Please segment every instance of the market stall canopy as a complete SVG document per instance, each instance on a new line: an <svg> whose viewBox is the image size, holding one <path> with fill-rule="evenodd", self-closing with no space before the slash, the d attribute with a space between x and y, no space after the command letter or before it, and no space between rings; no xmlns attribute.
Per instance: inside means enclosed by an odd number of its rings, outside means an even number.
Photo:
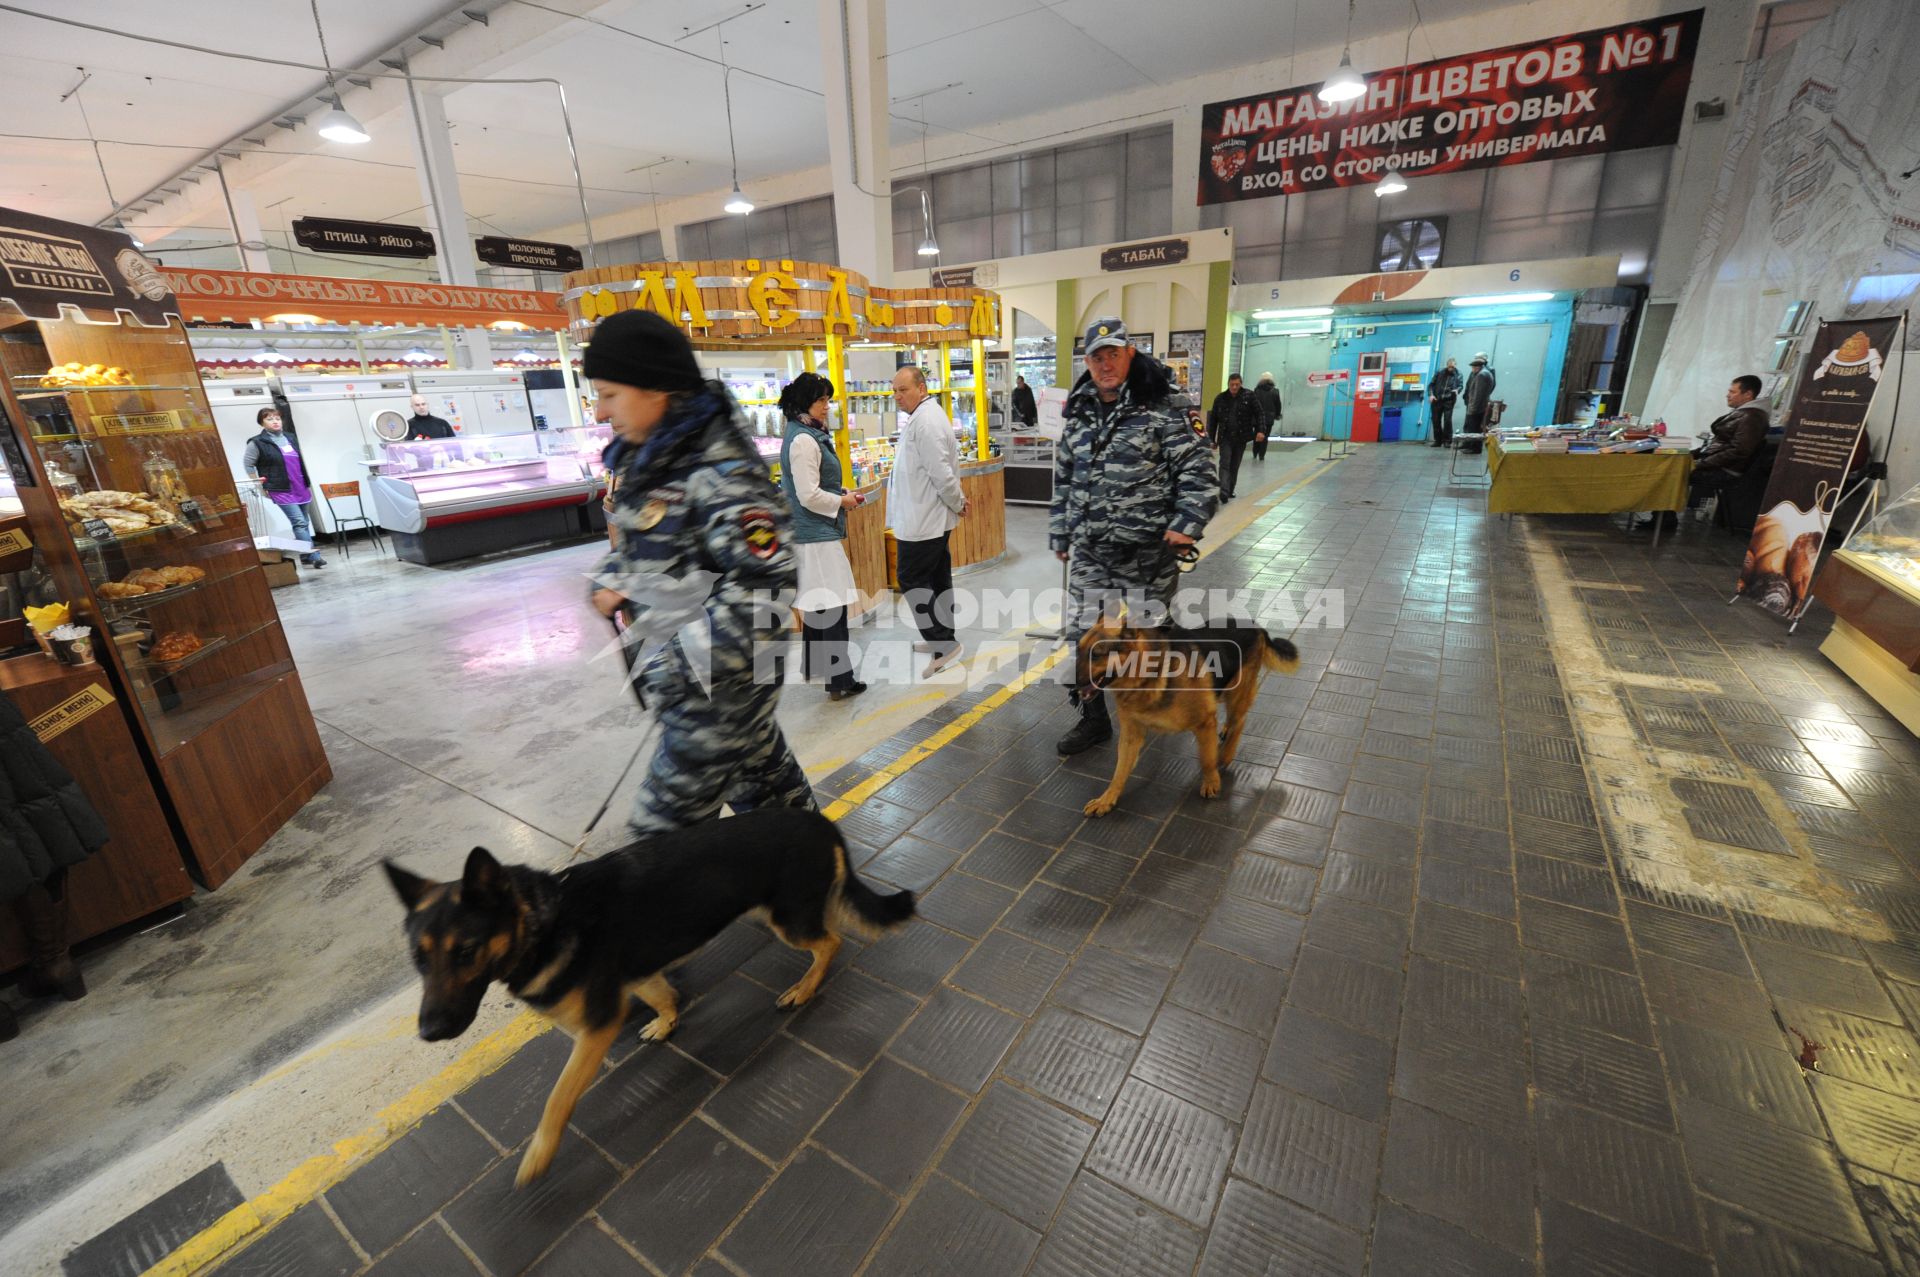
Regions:
<svg viewBox="0 0 1920 1277"><path fill-rule="evenodd" d="M686 328L695 346L780 348L823 342L829 338L926 346L963 343L1000 336L999 295L978 287L887 288L870 285L864 276L835 265L787 260L736 259L628 264L574 272L565 277L564 303L577 335L586 335L598 320L626 309L649 309Z"/></svg>
<svg viewBox="0 0 1920 1277"><path fill-rule="evenodd" d="M461 328L505 324L546 331L565 331L569 318L558 294L527 290L499 289L375 279L321 277L222 270L161 268L159 272L179 302L177 312L189 321L205 322L292 319L341 323L425 325Z"/></svg>
<svg viewBox="0 0 1920 1277"><path fill-rule="evenodd" d="M117 323L123 317L147 326L164 327L180 313L168 281L125 233L80 226L0 207L0 295L32 320L57 321L74 312L94 322Z"/></svg>

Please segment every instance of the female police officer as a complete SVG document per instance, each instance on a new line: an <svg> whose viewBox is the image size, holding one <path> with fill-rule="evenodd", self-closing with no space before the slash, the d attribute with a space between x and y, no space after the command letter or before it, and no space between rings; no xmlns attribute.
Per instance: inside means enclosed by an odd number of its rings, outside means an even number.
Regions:
<svg viewBox="0 0 1920 1277"><path fill-rule="evenodd" d="M624 614L654 652L641 672L641 691L660 721L661 738L629 823L641 835L680 828L715 816L723 802L737 812L768 805L817 809L809 784L774 719L780 688L777 662L765 656L785 644L786 597L797 584L784 507L767 468L748 441L738 409L724 385L704 379L687 338L669 321L648 311L629 310L600 321L582 360L596 391L596 419L610 422L616 436L606 460L619 479L611 522L619 531L616 546L595 571L592 604L604 615Z"/></svg>

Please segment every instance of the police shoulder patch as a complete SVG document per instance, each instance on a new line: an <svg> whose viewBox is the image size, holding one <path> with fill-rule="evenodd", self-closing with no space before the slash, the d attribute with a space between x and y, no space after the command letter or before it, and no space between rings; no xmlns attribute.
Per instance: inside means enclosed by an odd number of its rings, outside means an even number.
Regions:
<svg viewBox="0 0 1920 1277"><path fill-rule="evenodd" d="M776 521L772 512L764 507L752 507L742 511L739 520L748 551L757 558L770 559L779 549L779 540Z"/></svg>

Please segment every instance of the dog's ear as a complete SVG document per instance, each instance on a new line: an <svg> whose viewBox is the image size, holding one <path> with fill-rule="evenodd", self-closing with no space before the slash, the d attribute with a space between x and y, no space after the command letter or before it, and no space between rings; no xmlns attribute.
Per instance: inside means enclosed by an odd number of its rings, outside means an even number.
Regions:
<svg viewBox="0 0 1920 1277"><path fill-rule="evenodd" d="M474 847L471 851L464 870L462 884L462 900L475 901L492 898L501 894L505 888L505 877L500 863L483 847Z"/></svg>
<svg viewBox="0 0 1920 1277"><path fill-rule="evenodd" d="M430 887L435 885L432 881L413 874L390 861L383 860L382 865L397 895L409 910L415 909Z"/></svg>

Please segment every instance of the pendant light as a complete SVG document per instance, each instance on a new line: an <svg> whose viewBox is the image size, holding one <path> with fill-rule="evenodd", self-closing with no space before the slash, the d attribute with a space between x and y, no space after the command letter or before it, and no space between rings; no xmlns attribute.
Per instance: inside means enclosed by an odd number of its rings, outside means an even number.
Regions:
<svg viewBox="0 0 1920 1277"><path fill-rule="evenodd" d="M1338 68L1333 76L1323 83L1316 96L1324 102L1335 103L1350 101L1365 95L1366 83L1353 67L1350 54L1351 34L1355 0L1349 0L1349 16L1346 42Z"/></svg>
<svg viewBox="0 0 1920 1277"><path fill-rule="evenodd" d="M363 144L371 141L371 136L354 116L345 110L335 82L318 8L318 0L310 0L332 105L318 119L316 126L318 134L327 140L347 144Z"/></svg>
<svg viewBox="0 0 1920 1277"><path fill-rule="evenodd" d="M941 251L933 227L929 185L932 177L928 171L927 150L927 128L924 109L925 95L921 96L920 106L922 142L923 176L919 192L923 215L923 238L916 251L919 257L938 257Z"/></svg>
<svg viewBox="0 0 1920 1277"><path fill-rule="evenodd" d="M723 92L732 171L732 189L729 197L723 207L726 213L736 215L750 214L756 205L743 194L739 183L737 153L731 109L730 88L730 69L725 62L724 20L718 24L721 45L720 54L723 71Z"/></svg>
<svg viewBox="0 0 1920 1277"><path fill-rule="evenodd" d="M1374 192L1377 197L1400 193L1407 189L1407 183L1399 174L1397 157L1390 157L1384 177L1377 184Z"/></svg>

